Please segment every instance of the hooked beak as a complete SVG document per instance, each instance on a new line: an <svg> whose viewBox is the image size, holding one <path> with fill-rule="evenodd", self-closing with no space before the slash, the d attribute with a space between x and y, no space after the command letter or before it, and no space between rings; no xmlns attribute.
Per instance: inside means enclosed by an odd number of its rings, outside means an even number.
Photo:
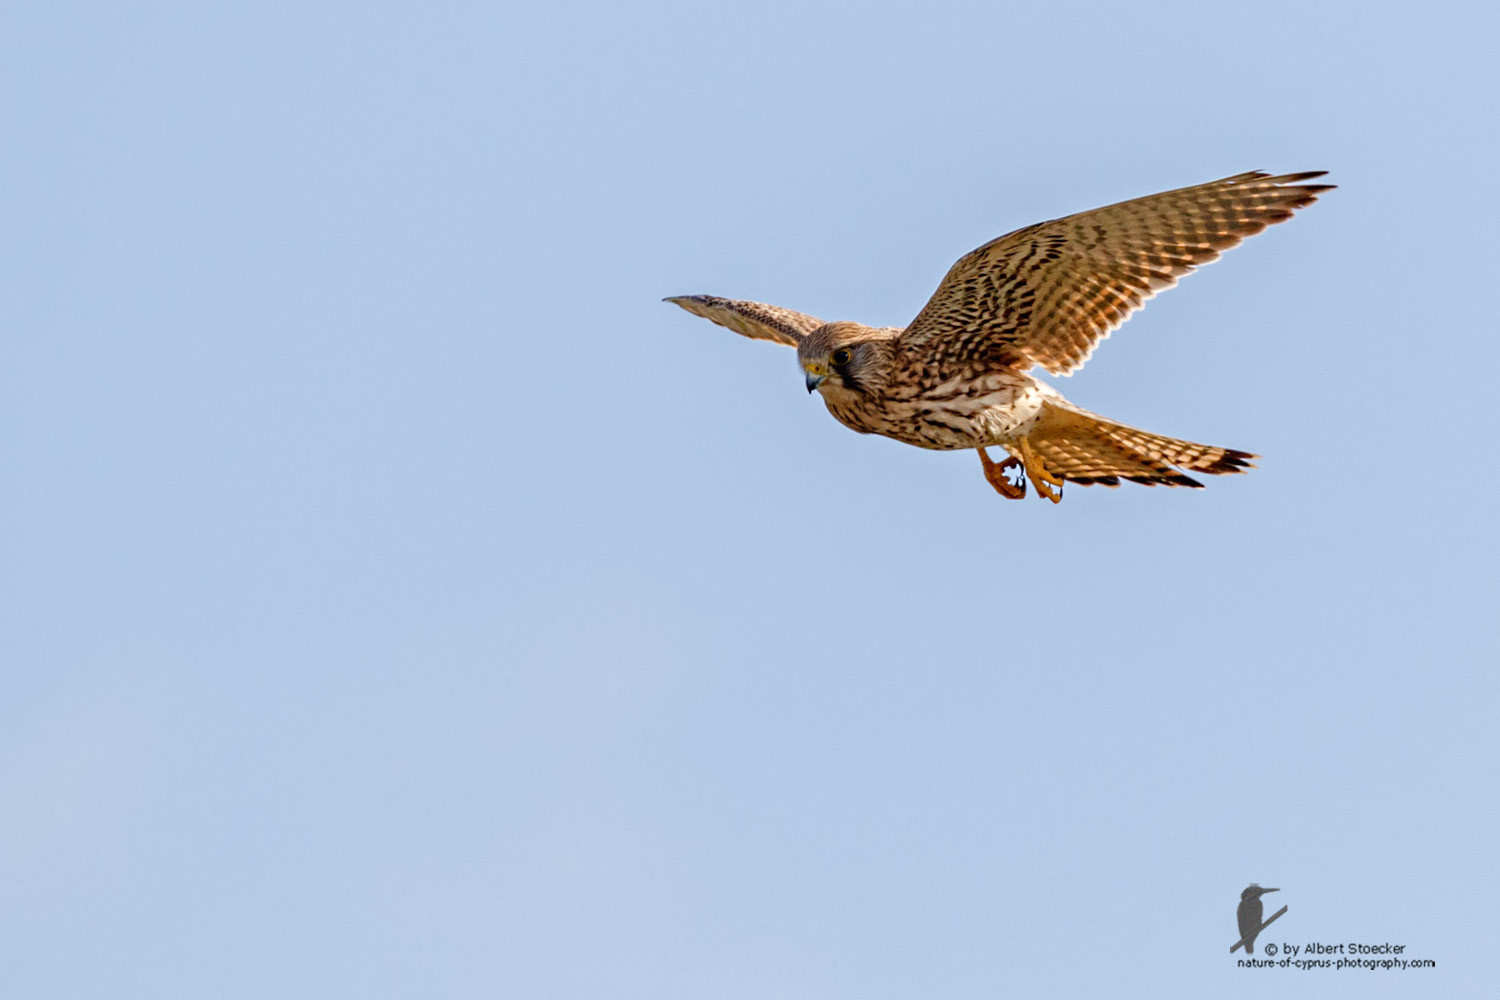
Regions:
<svg viewBox="0 0 1500 1000"><path fill-rule="evenodd" d="M805 372L805 383L809 394L814 391L825 381L827 376L810 370Z"/></svg>

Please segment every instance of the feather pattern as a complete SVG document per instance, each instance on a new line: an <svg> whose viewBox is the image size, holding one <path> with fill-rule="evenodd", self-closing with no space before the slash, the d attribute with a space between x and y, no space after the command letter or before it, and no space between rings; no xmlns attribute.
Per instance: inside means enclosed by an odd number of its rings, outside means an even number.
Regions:
<svg viewBox="0 0 1500 1000"><path fill-rule="evenodd" d="M950 270L931 299L902 335L903 352L916 359L933 352L959 361L981 357L1002 358L1022 370L1038 364L1053 374L1069 374L1083 365L1098 343L1150 298L1251 235L1291 217L1294 210L1312 203L1329 185L1303 183L1324 175L1319 171L1274 176L1251 172L1137 199L1030 226L993 240L961 258Z"/></svg>
<svg viewBox="0 0 1500 1000"><path fill-rule="evenodd" d="M674 303L688 311L749 338L767 340L795 347L809 334L823 324L822 320L791 310L768 304L727 299L708 295L668 297L662 301Z"/></svg>

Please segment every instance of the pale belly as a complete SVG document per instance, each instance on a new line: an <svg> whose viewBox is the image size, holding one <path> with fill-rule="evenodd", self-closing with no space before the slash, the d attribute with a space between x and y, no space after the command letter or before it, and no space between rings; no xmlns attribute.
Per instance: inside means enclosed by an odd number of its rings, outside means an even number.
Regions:
<svg viewBox="0 0 1500 1000"><path fill-rule="evenodd" d="M953 450L1007 444L1030 432L1046 398L1060 398L1053 389L1025 374L1008 372L991 374L975 380L942 384L917 393L880 397L863 396L840 389L824 395L831 415L856 431L878 434L920 447L939 450Z"/></svg>

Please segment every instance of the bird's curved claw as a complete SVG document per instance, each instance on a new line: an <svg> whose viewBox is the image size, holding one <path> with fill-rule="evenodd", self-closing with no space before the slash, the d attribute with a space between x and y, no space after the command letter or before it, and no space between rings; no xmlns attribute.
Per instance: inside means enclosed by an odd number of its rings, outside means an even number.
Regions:
<svg viewBox="0 0 1500 1000"><path fill-rule="evenodd" d="M1032 450L1026 437L1022 437L1017 441L1027 476L1036 487L1041 495L1055 504L1060 503L1062 496L1063 479L1052 474L1045 466L1040 457ZM1057 486L1057 491L1052 490L1052 486Z"/></svg>
<svg viewBox="0 0 1500 1000"><path fill-rule="evenodd" d="M982 462L986 479L999 494L1008 499L1023 499L1026 494L1026 480L1018 477L1017 483L1011 483L1004 474L1021 467L1022 463L1014 457L1007 458L1004 462L996 463L988 455L984 447L978 449Z"/></svg>

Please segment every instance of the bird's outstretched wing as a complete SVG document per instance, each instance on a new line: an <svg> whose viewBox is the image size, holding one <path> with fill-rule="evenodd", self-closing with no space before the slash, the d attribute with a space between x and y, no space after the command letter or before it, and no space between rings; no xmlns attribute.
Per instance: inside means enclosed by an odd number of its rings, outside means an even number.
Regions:
<svg viewBox="0 0 1500 1000"><path fill-rule="evenodd" d="M693 296L670 297L663 300L677 305L688 311L750 338L775 341L795 348L804 337L824 324L822 320L773 305L726 299L714 296L697 295Z"/></svg>
<svg viewBox="0 0 1500 1000"><path fill-rule="evenodd" d="M956 360L989 357L1021 369L1039 364L1054 374L1068 374L1082 366L1099 342L1158 291L1268 226L1285 220L1333 185L1302 183L1325 175L1322 171L1273 176L1257 171L1125 202L1024 228L999 238L967 254L952 267L929 302L901 336L902 345Z"/></svg>

